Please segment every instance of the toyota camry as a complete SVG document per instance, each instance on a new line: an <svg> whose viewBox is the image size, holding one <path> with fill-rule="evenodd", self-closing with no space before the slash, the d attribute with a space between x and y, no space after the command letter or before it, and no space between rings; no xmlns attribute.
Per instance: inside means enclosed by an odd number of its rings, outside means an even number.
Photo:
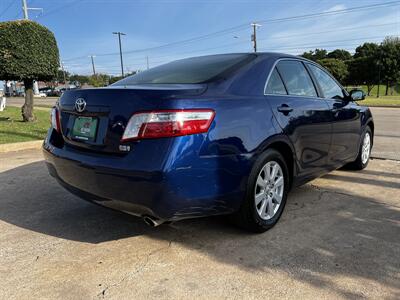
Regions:
<svg viewBox="0 0 400 300"><path fill-rule="evenodd" d="M366 98L361 90L346 91L331 74L318 64L300 57L275 53L256 53L252 54L224 54L182 59L141 72L123 79L108 87L66 91L51 112L51 127L42 147L49 171L67 190L89 201L138 216L153 226L182 219L224 214L229 215L238 225L255 232L263 232L276 224L282 214L290 189L345 165L361 170L367 166L373 141L374 124L370 110L355 103Z"/></svg>

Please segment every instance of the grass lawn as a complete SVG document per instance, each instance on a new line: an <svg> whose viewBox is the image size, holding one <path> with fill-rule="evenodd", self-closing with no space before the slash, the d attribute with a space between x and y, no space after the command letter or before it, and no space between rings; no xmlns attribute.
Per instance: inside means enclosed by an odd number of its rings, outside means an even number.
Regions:
<svg viewBox="0 0 400 300"><path fill-rule="evenodd" d="M381 96L380 98L376 98L376 96L368 96L364 101L360 101L359 104L365 106L387 106L400 107L400 96Z"/></svg>
<svg viewBox="0 0 400 300"><path fill-rule="evenodd" d="M396 85L398 86L393 87L390 89L387 97L393 96L396 97L400 97L400 85ZM354 88L362 89L366 94L367 92L367 86L363 85L355 87L348 86L346 88L348 91ZM372 97L377 95L378 85L375 85L370 92L370 96ZM380 96L384 96L385 94L386 86L384 85L380 85Z"/></svg>
<svg viewBox="0 0 400 300"><path fill-rule="evenodd" d="M37 119L35 122L22 122L21 108L17 107L12 107L8 106L3 112L0 112L0 144L29 141L36 140L44 139L45 136L50 125L49 122L49 115L50 109L44 108L35 108L34 113Z"/></svg>

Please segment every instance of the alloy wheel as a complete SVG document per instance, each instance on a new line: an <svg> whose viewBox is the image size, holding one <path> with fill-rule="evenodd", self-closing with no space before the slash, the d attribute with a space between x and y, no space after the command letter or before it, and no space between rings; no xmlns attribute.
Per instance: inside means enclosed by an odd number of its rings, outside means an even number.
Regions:
<svg viewBox="0 0 400 300"><path fill-rule="evenodd" d="M269 161L263 167L258 175L255 187L254 197L255 205L258 214L260 218L264 220L268 220L274 217L280 206L283 197L284 189L284 175L281 166L275 161Z"/></svg>
<svg viewBox="0 0 400 300"><path fill-rule="evenodd" d="M361 159L363 164L366 164L368 161L370 155L371 141L370 134L367 132L366 131L363 142L362 147Z"/></svg>

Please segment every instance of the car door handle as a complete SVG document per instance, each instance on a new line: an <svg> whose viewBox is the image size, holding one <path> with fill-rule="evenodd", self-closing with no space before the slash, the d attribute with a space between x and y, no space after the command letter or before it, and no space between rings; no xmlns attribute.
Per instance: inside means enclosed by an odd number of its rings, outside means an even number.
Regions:
<svg viewBox="0 0 400 300"><path fill-rule="evenodd" d="M293 111L293 108L292 108L285 104L282 105L277 108L278 111L282 113L287 114L292 111Z"/></svg>

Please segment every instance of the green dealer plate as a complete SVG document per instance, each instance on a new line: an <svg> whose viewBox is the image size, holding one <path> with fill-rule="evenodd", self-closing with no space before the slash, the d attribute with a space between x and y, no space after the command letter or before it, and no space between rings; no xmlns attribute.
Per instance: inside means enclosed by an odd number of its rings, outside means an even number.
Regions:
<svg viewBox="0 0 400 300"><path fill-rule="evenodd" d="M75 120L72 132L72 137L76 139L88 141L94 141L96 135L97 125L98 120L96 118L88 117L77 117Z"/></svg>

